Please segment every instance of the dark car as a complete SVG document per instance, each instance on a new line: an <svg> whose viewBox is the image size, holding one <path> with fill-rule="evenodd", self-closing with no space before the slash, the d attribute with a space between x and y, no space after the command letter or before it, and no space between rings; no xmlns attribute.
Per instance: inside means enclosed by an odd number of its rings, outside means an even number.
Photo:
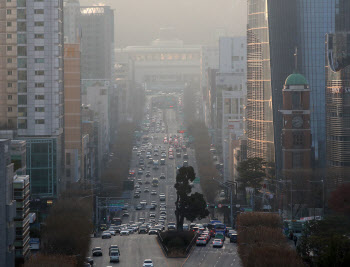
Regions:
<svg viewBox="0 0 350 267"><path fill-rule="evenodd" d="M230 239L230 243L237 243L237 234L231 234Z"/></svg>
<svg viewBox="0 0 350 267"><path fill-rule="evenodd" d="M92 256L102 256L103 254L102 255L102 251L101 247L96 247L92 249Z"/></svg>

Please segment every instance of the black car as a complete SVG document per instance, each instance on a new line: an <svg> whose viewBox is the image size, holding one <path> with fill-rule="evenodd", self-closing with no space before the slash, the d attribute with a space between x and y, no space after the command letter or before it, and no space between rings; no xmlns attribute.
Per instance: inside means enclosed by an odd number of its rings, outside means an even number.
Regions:
<svg viewBox="0 0 350 267"><path fill-rule="evenodd" d="M89 263L92 267L94 263L93 258L89 257L88 256L85 260L85 262Z"/></svg>
<svg viewBox="0 0 350 267"><path fill-rule="evenodd" d="M100 247L96 247L92 249L92 256L102 256L103 254L102 253L102 249Z"/></svg>
<svg viewBox="0 0 350 267"><path fill-rule="evenodd" d="M134 194L134 198L140 198L140 195L138 194Z"/></svg>
<svg viewBox="0 0 350 267"><path fill-rule="evenodd" d="M237 234L231 234L230 239L230 243L237 243Z"/></svg>

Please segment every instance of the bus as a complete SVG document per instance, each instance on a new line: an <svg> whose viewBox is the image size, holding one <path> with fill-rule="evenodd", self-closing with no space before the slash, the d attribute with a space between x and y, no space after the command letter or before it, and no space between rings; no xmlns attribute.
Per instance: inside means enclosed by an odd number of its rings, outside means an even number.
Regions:
<svg viewBox="0 0 350 267"><path fill-rule="evenodd" d="M220 233L222 233L224 236L226 233L226 225L222 223L215 223L214 226L215 234Z"/></svg>
<svg viewBox="0 0 350 267"><path fill-rule="evenodd" d="M117 217L115 217L112 219L112 223L116 225L117 225L117 226L122 224L122 219Z"/></svg>

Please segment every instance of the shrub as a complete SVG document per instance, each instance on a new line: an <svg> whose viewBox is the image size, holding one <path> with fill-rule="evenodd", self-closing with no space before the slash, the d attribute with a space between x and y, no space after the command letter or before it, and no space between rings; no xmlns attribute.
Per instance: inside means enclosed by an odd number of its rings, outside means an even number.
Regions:
<svg viewBox="0 0 350 267"><path fill-rule="evenodd" d="M239 215L237 220L238 242L238 251L244 267L259 267L268 266L272 267L287 266L295 267L304 266L304 264L297 254L295 250L291 248L282 232L281 221L278 215L274 214L258 212L251 213L243 213Z"/></svg>

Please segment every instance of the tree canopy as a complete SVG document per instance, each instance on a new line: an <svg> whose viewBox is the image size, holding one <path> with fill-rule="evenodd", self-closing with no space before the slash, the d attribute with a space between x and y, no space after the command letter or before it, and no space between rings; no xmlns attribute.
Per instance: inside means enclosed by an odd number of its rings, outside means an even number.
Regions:
<svg viewBox="0 0 350 267"><path fill-rule="evenodd" d="M261 184L261 183L266 175L264 168L265 163L266 164L262 158L254 157L256 158L248 158L247 160L240 162L237 168L238 174L239 172L239 177L238 181L240 182L242 186L247 187L251 187L255 189L260 188Z"/></svg>
<svg viewBox="0 0 350 267"><path fill-rule="evenodd" d="M193 167L189 166L190 167L181 167L176 177L176 182L174 186L177 192L177 198L175 204L176 208L175 213L178 230L182 230L184 221L185 218L192 222L196 219L201 219L206 217L210 214L206 207L206 202L202 194L197 192L190 195L192 189L189 183L194 181L195 177L195 173Z"/></svg>

